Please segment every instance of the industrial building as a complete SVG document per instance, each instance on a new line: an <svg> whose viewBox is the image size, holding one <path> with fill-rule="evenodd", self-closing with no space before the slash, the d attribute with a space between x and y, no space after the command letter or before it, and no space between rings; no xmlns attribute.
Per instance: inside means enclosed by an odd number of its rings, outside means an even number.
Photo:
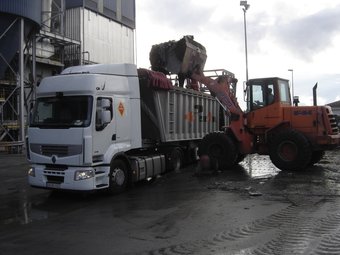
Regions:
<svg viewBox="0 0 340 255"><path fill-rule="evenodd" d="M29 114L34 104L35 94L35 89L39 84L42 78L60 73L65 68L69 66L99 63L135 63L135 0L4 0L0 0L0 7L0 151L21 152L25 144L26 129L29 119Z"/></svg>

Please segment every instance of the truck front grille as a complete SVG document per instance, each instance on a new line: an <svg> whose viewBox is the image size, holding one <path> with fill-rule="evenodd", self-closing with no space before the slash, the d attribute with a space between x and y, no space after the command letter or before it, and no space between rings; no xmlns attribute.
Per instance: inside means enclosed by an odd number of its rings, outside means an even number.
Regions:
<svg viewBox="0 0 340 255"><path fill-rule="evenodd" d="M59 184L64 182L64 176L46 176L47 182L51 183L55 183Z"/></svg>
<svg viewBox="0 0 340 255"><path fill-rule="evenodd" d="M59 183L59 184L64 182L65 171L67 168L66 166L62 165L47 165L45 169L44 170L44 174L46 178L47 182L52 183Z"/></svg>
<svg viewBox="0 0 340 255"><path fill-rule="evenodd" d="M63 157L77 155L82 153L82 145L64 145L44 144L35 144L31 143L30 146L31 151L38 154L46 156L50 156L49 157L54 155L59 157Z"/></svg>
<svg viewBox="0 0 340 255"><path fill-rule="evenodd" d="M68 151L68 146L53 145L41 145L41 154L46 156L50 156L54 155L59 156L67 156L69 154Z"/></svg>

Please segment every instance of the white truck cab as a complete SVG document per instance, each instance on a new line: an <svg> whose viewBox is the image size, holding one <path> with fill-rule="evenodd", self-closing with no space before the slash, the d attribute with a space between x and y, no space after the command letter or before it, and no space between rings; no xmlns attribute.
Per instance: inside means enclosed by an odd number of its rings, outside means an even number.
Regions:
<svg viewBox="0 0 340 255"><path fill-rule="evenodd" d="M109 187L109 179L110 165L113 158L122 152L141 147L140 95L136 66L129 64L118 65L106 65L82 66L65 69L61 75L45 78L37 89L37 98L28 131L29 153L28 159L33 164L29 174L29 182L32 186L78 190L91 190Z"/></svg>

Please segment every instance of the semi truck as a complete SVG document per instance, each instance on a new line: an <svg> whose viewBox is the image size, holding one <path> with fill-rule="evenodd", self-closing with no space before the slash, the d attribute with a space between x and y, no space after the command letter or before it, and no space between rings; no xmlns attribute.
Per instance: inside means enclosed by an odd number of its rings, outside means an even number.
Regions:
<svg viewBox="0 0 340 255"><path fill-rule="evenodd" d="M206 76L202 70L204 66L206 53L205 48L191 37L186 36L177 43L171 41L155 45L151 52L151 59L152 69L166 74L177 73L181 80L189 80L188 83L198 83L205 86L220 104L229 120L229 124L224 129L207 134L199 144L199 155L208 160L213 166L222 169L230 168L244 159L246 155L256 153L269 156L274 165L282 170L290 170L295 171L304 169L320 161L327 150L332 150L340 146L340 134L335 117L330 106L303 106L293 105L290 94L289 81L278 77L272 77L249 79L246 83L244 89L248 109L244 111L240 108L236 95L236 85L237 81L234 76L227 73L217 79ZM195 55L183 54L183 46L188 39L197 49ZM179 67L178 63L185 63L185 68Z"/></svg>
<svg viewBox="0 0 340 255"><path fill-rule="evenodd" d="M145 69L138 69L132 64L100 64L96 65L76 66L65 69L60 75L44 78L37 88L35 105L30 118L27 139L27 157L31 165L28 175L29 184L34 187L50 189L88 191L105 190L111 193L120 193L131 183L156 177L168 170L178 170L184 162L197 159L197 149L199 141L207 134L219 130L220 124L220 106L210 94L177 86L162 73Z"/></svg>

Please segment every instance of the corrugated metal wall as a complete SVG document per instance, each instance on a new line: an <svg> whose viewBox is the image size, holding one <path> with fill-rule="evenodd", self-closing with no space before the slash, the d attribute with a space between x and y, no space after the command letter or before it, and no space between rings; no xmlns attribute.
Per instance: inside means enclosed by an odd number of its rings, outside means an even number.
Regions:
<svg viewBox="0 0 340 255"><path fill-rule="evenodd" d="M99 63L134 63L134 33L133 29L110 20L89 10L85 10L84 29L84 51L90 51L90 60Z"/></svg>
<svg viewBox="0 0 340 255"><path fill-rule="evenodd" d="M80 8L68 9L66 10L65 15L66 26L65 29L65 36L79 41L81 40L81 33L82 27L81 16L82 8L78 7Z"/></svg>
<svg viewBox="0 0 340 255"><path fill-rule="evenodd" d="M136 25L135 12L135 0L66 0L66 9L73 8L84 7L109 18L125 25L133 29L134 29Z"/></svg>
<svg viewBox="0 0 340 255"><path fill-rule="evenodd" d="M101 63L105 64L112 63L134 63L134 30L126 26L111 20L103 16L88 9L78 8L66 9L66 36L76 40L82 40L82 50L85 63ZM82 21L82 17L84 14L84 24Z"/></svg>
<svg viewBox="0 0 340 255"><path fill-rule="evenodd" d="M2 12L12 14L26 18L27 18L33 21L38 25L40 25L41 21L41 0L14 0L16 1L10 0L1 0L0 3L0 12Z"/></svg>
<svg viewBox="0 0 340 255"><path fill-rule="evenodd" d="M79 41L82 41L82 10L83 10L80 6L79 8L69 9L68 8L65 12L65 36L72 39ZM82 64L82 55L80 52L84 51L82 49L78 49L78 45L71 45L65 47L65 56L64 61L65 67L71 66L78 65Z"/></svg>

